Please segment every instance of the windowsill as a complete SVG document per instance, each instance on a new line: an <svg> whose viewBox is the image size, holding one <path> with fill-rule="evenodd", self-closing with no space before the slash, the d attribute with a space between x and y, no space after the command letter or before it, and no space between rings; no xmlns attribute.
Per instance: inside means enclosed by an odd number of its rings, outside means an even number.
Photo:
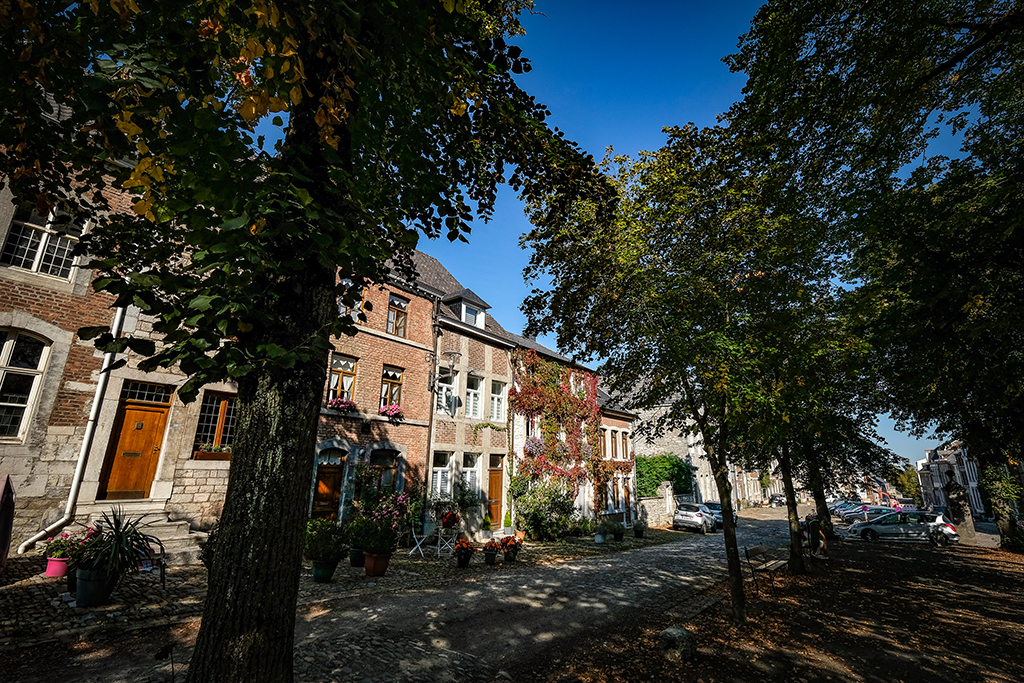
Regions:
<svg viewBox="0 0 1024 683"><path fill-rule="evenodd" d="M39 286L59 292L71 294L74 290L74 277L77 273L77 267L73 269L71 278L60 278L36 272L8 266L0 266L0 275L5 279L29 285Z"/></svg>
<svg viewBox="0 0 1024 683"><path fill-rule="evenodd" d="M209 461L231 461L231 452L194 451L192 460Z"/></svg>

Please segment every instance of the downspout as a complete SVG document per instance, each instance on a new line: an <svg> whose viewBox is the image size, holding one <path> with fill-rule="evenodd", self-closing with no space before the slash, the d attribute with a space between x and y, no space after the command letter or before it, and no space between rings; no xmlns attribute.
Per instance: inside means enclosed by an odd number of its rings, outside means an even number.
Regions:
<svg viewBox="0 0 1024 683"><path fill-rule="evenodd" d="M432 366L429 371L428 377L434 377L434 381L430 387L430 396L428 410L428 426L426 462L423 480L424 484L424 515L421 519L424 532L426 525L426 517L429 513L429 509L431 486L429 479L432 474L432 459L434 439L434 424L436 408L436 403L438 352L439 339L442 333L439 320L440 310L440 297L436 297L433 302L432 321L433 347L430 359Z"/></svg>
<svg viewBox="0 0 1024 683"><path fill-rule="evenodd" d="M72 521L92 444L95 436L96 424L109 381L110 375L109 368L116 355L112 352L107 352L104 357L91 410L68 497L64 515L56 522L29 538L18 547L18 555L23 554L38 541L49 536ZM112 332L115 339L121 334L126 307L119 307L116 312Z"/></svg>

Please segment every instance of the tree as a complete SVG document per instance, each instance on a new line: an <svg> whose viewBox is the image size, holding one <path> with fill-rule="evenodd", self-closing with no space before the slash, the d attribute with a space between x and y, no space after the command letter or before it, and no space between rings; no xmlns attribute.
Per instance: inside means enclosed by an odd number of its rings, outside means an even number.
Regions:
<svg viewBox="0 0 1024 683"><path fill-rule="evenodd" d="M745 620L745 601L731 505L730 461L764 414L763 404L772 401L775 390L769 381L774 357L798 312L793 303L813 299L821 290L823 263L811 246L818 241L820 222L779 205L774 169L760 165L756 145L724 128L699 129L692 125L667 130L669 142L657 152L644 154L635 162L619 157L613 180L619 191L619 211L610 222L585 201L559 212L546 203L537 205L531 217L536 227L522 241L534 250L526 276L537 280L548 278L551 285L535 289L524 305L534 330L555 330L561 350L606 359L600 370L615 394L626 397L627 409L646 410L669 403L652 429L699 432L723 503L724 533L735 619Z"/></svg>
<svg viewBox="0 0 1024 683"><path fill-rule="evenodd" d="M135 3L128 0L78 3L19 0L0 13L0 71L10 75L0 94L0 172L18 200L33 202L41 213L55 208L96 225L83 241L98 277L94 285L152 317L161 346L87 329L103 349L143 354L142 370L176 365L190 377L179 393L187 401L207 382L231 379L238 383L239 432L234 445L230 479L204 617L189 672L189 681L288 681L303 532L329 336L354 332L353 320L338 317L339 306L355 307L362 287L411 270L409 256L420 234L465 239L474 212L486 218L492 210L497 185L506 180L528 198L554 198L553 206L589 191L600 206L608 196L588 157L545 124L546 110L514 84L513 76L530 65L504 38L519 33L518 14L532 5L528 0L451 0L390 3L363 1L284 2L271 0ZM254 129L262 120L278 127L284 137L270 149ZM133 212L112 212L113 195L123 189L133 194Z"/></svg>
<svg viewBox="0 0 1024 683"><path fill-rule="evenodd" d="M837 252L851 256L846 279L864 289L855 310L875 351L888 409L920 435L932 428L961 437L983 461L1000 462L1021 449L1019 339L1007 323L1020 315L1020 153L1022 102L1017 93L1024 70L1024 10L1018 1L926 0L893 10L886 5L848 0L783 2L768 2L756 16L737 53L727 59L732 69L748 73L745 98L730 111L731 124L744 131L756 131L777 141L772 153L790 167L807 202L834 224ZM939 136L961 136L960 159L924 158Z"/></svg>

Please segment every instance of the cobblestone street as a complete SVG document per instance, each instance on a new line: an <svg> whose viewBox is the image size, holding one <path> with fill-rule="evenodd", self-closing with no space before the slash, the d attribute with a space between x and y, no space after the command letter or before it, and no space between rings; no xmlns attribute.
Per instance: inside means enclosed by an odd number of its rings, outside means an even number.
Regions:
<svg viewBox="0 0 1024 683"><path fill-rule="evenodd" d="M684 532L655 532L656 540L626 538L620 551L596 548L589 538L569 544L527 544L519 562L507 566L486 567L478 554L469 570L455 570L453 561L413 558L398 552L386 577L366 580L360 570L342 567L331 584L315 584L304 574L301 588L295 659L297 681L454 681L501 680L502 665L526 651L535 657L595 630L605 629L638 610L656 610L684 615L703 608L699 593L726 576L723 534L700 535ZM43 681L53 677L55 661L41 671L21 650L36 643L38 649L74 652L76 639L106 641L108 649L131 632L153 626L179 626L177 662L186 661L205 595L205 571L201 567L171 568L164 589L153 574L127 580L112 605L88 610L74 607L59 580L32 574L0 587L0 653L0 681ZM169 664L128 656L120 668L95 656L78 660L72 655L63 663L75 681L169 680ZM783 510L766 508L741 511L738 538L740 548L763 542L781 546L787 541ZM116 646L108 654L118 659Z"/></svg>

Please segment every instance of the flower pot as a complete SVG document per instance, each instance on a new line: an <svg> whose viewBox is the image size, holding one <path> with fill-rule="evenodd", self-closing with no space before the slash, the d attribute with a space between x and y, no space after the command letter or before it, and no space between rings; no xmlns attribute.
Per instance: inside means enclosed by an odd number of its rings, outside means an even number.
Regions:
<svg viewBox="0 0 1024 683"><path fill-rule="evenodd" d="M516 537L520 539L520 540L524 540L526 535L526 532L517 530L515 533Z"/></svg>
<svg viewBox="0 0 1024 683"><path fill-rule="evenodd" d="M325 583L330 582L335 572L340 560L312 560L312 573L313 581L319 583Z"/></svg>
<svg viewBox="0 0 1024 683"><path fill-rule="evenodd" d="M50 577L63 577L67 575L69 558L47 558L47 564L45 572L45 576Z"/></svg>
<svg viewBox="0 0 1024 683"><path fill-rule="evenodd" d="M365 575L374 577L377 576L382 576L386 573L391 557L391 552L383 553L373 553L365 550L363 554L365 557Z"/></svg>
<svg viewBox="0 0 1024 683"><path fill-rule="evenodd" d="M643 538L645 532L643 528L639 528L634 526L633 528L634 536L637 538Z"/></svg>
<svg viewBox="0 0 1024 683"><path fill-rule="evenodd" d="M594 538L595 543L598 544L605 544L606 540L606 539L604 535L599 533L595 533Z"/></svg>
<svg viewBox="0 0 1024 683"><path fill-rule="evenodd" d="M484 551L484 555L485 563L490 565L494 565L496 563L496 559L497 551Z"/></svg>
<svg viewBox="0 0 1024 683"><path fill-rule="evenodd" d="M454 522L444 522L443 520L442 524L442 528L447 529L451 529L455 527L456 523Z"/></svg>
<svg viewBox="0 0 1024 683"><path fill-rule="evenodd" d="M504 551L504 563L510 563L516 561L517 551Z"/></svg>
<svg viewBox="0 0 1024 683"><path fill-rule="evenodd" d="M354 548L350 548L349 555L350 565L354 567L363 567L365 562L364 552L362 549Z"/></svg>
<svg viewBox="0 0 1024 683"><path fill-rule="evenodd" d="M80 607L91 607L105 604L109 599L117 583L119 576L109 574L103 570L87 570L79 568L77 574L76 605Z"/></svg>
<svg viewBox="0 0 1024 683"><path fill-rule="evenodd" d="M624 536L624 532L613 532L613 537L616 542L620 542L623 540Z"/></svg>
<svg viewBox="0 0 1024 683"><path fill-rule="evenodd" d="M458 568L468 568L472 555L473 554L467 553L461 553L456 556L457 560L457 564Z"/></svg>

